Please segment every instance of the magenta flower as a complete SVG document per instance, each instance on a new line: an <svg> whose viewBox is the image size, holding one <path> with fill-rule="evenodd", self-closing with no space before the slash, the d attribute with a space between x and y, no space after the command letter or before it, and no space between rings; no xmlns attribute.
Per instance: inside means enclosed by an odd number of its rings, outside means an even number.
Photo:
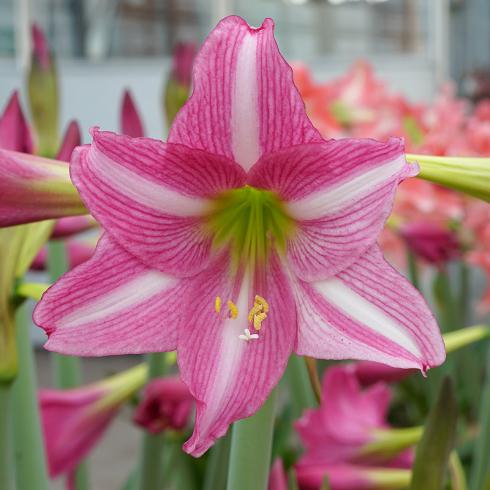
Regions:
<svg viewBox="0 0 490 490"><path fill-rule="evenodd" d="M144 136L144 130L142 121L130 91L127 88L124 92L122 102L120 116L120 127L122 134L124 134L133 137L140 137Z"/></svg>
<svg viewBox="0 0 490 490"><path fill-rule="evenodd" d="M440 267L445 266L448 262L461 256L461 246L455 232L448 229L439 224L428 222L417 222L408 224L401 226L399 232L410 250L418 257L433 265Z"/></svg>
<svg viewBox="0 0 490 490"><path fill-rule="evenodd" d="M170 377L156 379L152 381L146 386L143 397L136 410L133 419L136 424L147 429L150 433L157 434L167 429L181 430L186 426L189 419L193 404L193 399L186 385L177 377Z"/></svg>
<svg viewBox="0 0 490 490"><path fill-rule="evenodd" d="M283 465L281 458L277 458L273 464L269 475L268 490L287 490L288 486L286 474Z"/></svg>
<svg viewBox="0 0 490 490"><path fill-rule="evenodd" d="M88 243L73 239L69 239L65 241L67 252L69 269L72 269L91 258L94 252L94 246L89 245ZM44 246L37 255L30 266L31 270L47 270L47 261L48 251L46 246Z"/></svg>
<svg viewBox="0 0 490 490"><path fill-rule="evenodd" d="M40 65L43 70L50 70L52 62L48 43L45 36L43 31L38 25L34 23L31 27L31 37L33 45L33 54L34 62Z"/></svg>
<svg viewBox="0 0 490 490"><path fill-rule="evenodd" d="M32 153L33 149L32 135L22 110L17 91L14 91L7 104L3 113L0 117L0 148L8 150L23 152L28 153Z"/></svg>
<svg viewBox="0 0 490 490"><path fill-rule="evenodd" d="M399 367L426 369L444 361L444 346L434 319L421 295L384 261L376 241L390 210L398 182L418 171L405 161L402 142L396 139L383 143L370 140L324 141L305 115L304 106L292 82L291 70L277 49L270 18L255 30L239 17L227 17L210 34L194 64L193 95L175 119L167 143L145 138L134 139L94 129L92 145L79 148L72 159L71 176L86 205L105 231L92 259L66 275L47 291L34 314L35 321L49 333L46 349L77 355L102 355L177 350L181 376L198 402L194 432L184 449L195 456L203 454L234 420L253 415L280 379L291 352L321 358L354 358L375 360Z"/></svg>
<svg viewBox="0 0 490 490"><path fill-rule="evenodd" d="M173 79L182 86L190 87L192 74L192 69L197 50L195 44L190 42L181 42L176 45L173 55L173 63L171 73L171 78Z"/></svg>
<svg viewBox="0 0 490 490"><path fill-rule="evenodd" d="M111 422L117 414L121 406L145 383L147 376L147 368L143 365L139 365L99 382L79 388L68 390L42 389L39 394L40 409L50 476L55 477L72 472L100 439Z"/></svg>
<svg viewBox="0 0 490 490"><path fill-rule="evenodd" d="M386 421L391 392L386 384L378 383L363 391L357 378L350 366L336 366L329 369L324 376L322 390L322 404L318 409L307 410L301 419L295 424L306 451L297 464L296 471L301 488L319 488L325 476L328 476L332 490L378 488L371 476L387 470L391 476L397 475L396 469L402 470L410 467L414 457L410 449L402 451L403 446L394 444L394 448L372 449L389 427ZM413 429L418 432L414 442L419 436L419 429ZM382 463L385 468L378 465Z"/></svg>
<svg viewBox="0 0 490 490"><path fill-rule="evenodd" d="M75 148L81 144L81 139L80 128L77 121L72 120L69 124L62 139L62 142L57 154L56 159L64 161L69 162L71 158L72 153Z"/></svg>

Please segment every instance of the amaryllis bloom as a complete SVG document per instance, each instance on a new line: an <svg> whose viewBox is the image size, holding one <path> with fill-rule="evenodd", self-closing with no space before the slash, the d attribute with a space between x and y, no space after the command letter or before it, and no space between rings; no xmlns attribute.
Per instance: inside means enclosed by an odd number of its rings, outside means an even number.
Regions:
<svg viewBox="0 0 490 490"><path fill-rule="evenodd" d="M159 378L152 381L145 387L143 397L134 413L133 420L136 424L147 429L150 433L157 434L167 429L181 430L186 426L190 416L193 405L193 399L186 385L177 377L168 377L166 378Z"/></svg>
<svg viewBox="0 0 490 490"><path fill-rule="evenodd" d="M147 376L147 368L143 365L139 365L103 381L71 390L42 389L39 393L40 410L46 451L48 461L49 473L52 478L72 472L100 439L111 422L115 417L123 403L144 384Z"/></svg>
<svg viewBox="0 0 490 490"><path fill-rule="evenodd" d="M418 257L433 265L440 267L445 266L448 262L461 256L462 248L457 236L455 232L446 227L434 223L426 222L416 222L404 224L400 227L399 232L410 250Z"/></svg>
<svg viewBox="0 0 490 490"><path fill-rule="evenodd" d="M220 22L201 49L194 66L193 95L174 121L167 143L145 138L135 139L93 129L93 143L76 151L71 164L71 177L86 205L105 231L91 260L65 275L45 293L34 314L35 321L49 333L46 349L76 355L100 355L177 350L180 373L197 402L195 429L184 450L198 457L235 421L254 414L280 379L291 352L319 358L354 358L375 360L399 367L426 369L444 361L444 346L434 319L421 295L384 261L376 241L390 211L396 187L402 179L417 172L417 167L406 162L401 140L393 139L385 143L368 140L324 141L305 115L303 103L292 82L291 70L276 48L272 19L253 29L240 17L229 17Z"/></svg>
<svg viewBox="0 0 490 490"><path fill-rule="evenodd" d="M70 239L65 241L69 268L69 270L81 264L91 258L94 252L94 246L80 240ZM45 245L39 252L31 264L31 270L46 270L48 267L47 261L48 255L48 251Z"/></svg>
<svg viewBox="0 0 490 490"><path fill-rule="evenodd" d="M196 47L194 43L188 42L183 42L176 45L173 55L173 61L170 74L164 89L163 98L165 114L168 124L171 125L177 113L183 106L187 100L191 89L192 68L196 54Z"/></svg>
<svg viewBox="0 0 490 490"><path fill-rule="evenodd" d="M21 107L17 91L15 91L9 99L3 113L0 117L0 148L8 150L30 153L33 151L33 145L31 132L24 115Z"/></svg>
<svg viewBox="0 0 490 490"><path fill-rule="evenodd" d="M77 121L71 120L63 136L61 145L58 151L56 158L60 160L69 162L74 148L81 144L81 137L80 128Z"/></svg>
<svg viewBox="0 0 490 490"><path fill-rule="evenodd" d="M298 467L322 464L334 464L350 462L364 463L385 462L393 457L380 454L374 455L368 452L366 448L377 439L377 431L389 429L386 419L392 392L385 383L377 383L363 391L355 373L349 366L337 366L331 368L325 373L322 386L322 403L319 408L307 410L300 420L296 424L296 428L305 447L306 451L298 463Z"/></svg>
<svg viewBox="0 0 490 490"><path fill-rule="evenodd" d="M409 487L411 476L410 470L406 469L372 467L341 463L337 464L328 465L328 467L316 465L298 467L296 471L299 485L301 490L319 490L322 486L325 480L325 475L328 474L328 481L330 490L387 490L404 489Z"/></svg>
<svg viewBox="0 0 490 490"><path fill-rule="evenodd" d="M69 166L64 162L44 158L23 153L0 150L0 227L9 226L52 218L75 215L85 214L86 210L69 178Z"/></svg>
<svg viewBox="0 0 490 490"><path fill-rule="evenodd" d="M45 36L43 31L38 25L34 23L31 27L31 37L33 45L33 54L34 62L39 64L44 70L49 70L52 62L48 43Z"/></svg>
<svg viewBox="0 0 490 490"><path fill-rule="evenodd" d="M124 92L122 102L120 114L120 125L121 133L133 137L140 137L144 135L144 130L142 121L137 108L130 91L127 88Z"/></svg>
<svg viewBox="0 0 490 490"><path fill-rule="evenodd" d="M288 484L286 475L282 461L280 458L277 458L273 464L270 471L268 485L268 490L288 490Z"/></svg>

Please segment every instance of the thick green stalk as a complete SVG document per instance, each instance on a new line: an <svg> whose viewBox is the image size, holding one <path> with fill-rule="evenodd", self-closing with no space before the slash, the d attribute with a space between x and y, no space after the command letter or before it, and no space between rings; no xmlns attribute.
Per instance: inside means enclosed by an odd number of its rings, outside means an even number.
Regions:
<svg viewBox="0 0 490 490"><path fill-rule="evenodd" d="M82 381L80 362L79 358L72 356L66 356L52 353L51 357L55 386L61 389L70 389L80 385ZM51 240L48 244L48 268L51 281L54 282L60 278L68 269L68 257L65 242L61 240ZM89 482L87 462L83 460L76 470L75 481L76 490L87 490L89 487Z"/></svg>
<svg viewBox="0 0 490 490"><path fill-rule="evenodd" d="M163 482L162 465L162 459L164 439L162 435L153 435L146 431L144 432L141 452L140 475L139 490L161 490ZM164 376L167 370L167 364L165 360L165 353L154 353L149 355L149 379L152 379Z"/></svg>
<svg viewBox="0 0 490 490"><path fill-rule="evenodd" d="M290 399L292 407L292 413L294 420L300 417L306 408L312 408L317 406L317 403L314 392L312 388L307 368L303 359L294 354L290 357L287 368L285 379L287 380L289 387Z"/></svg>
<svg viewBox="0 0 490 490"><path fill-rule="evenodd" d="M12 388L13 402L12 416L13 420L13 435L15 455L16 490L49 490L49 483L38 407L37 390L32 346L29 334L30 322L27 307L24 303L18 310L16 317L16 338L19 357L19 371Z"/></svg>
<svg viewBox="0 0 490 490"><path fill-rule="evenodd" d="M11 474L12 462L10 458L11 454L9 429L10 425L10 409L11 387L11 383L0 383L0 489L11 490L12 481Z"/></svg>
<svg viewBox="0 0 490 490"><path fill-rule="evenodd" d="M488 349L486 363L486 377L481 400L479 418L479 434L475 445L473 463L471 475L471 490L480 490L484 488L484 484L490 477L490 468L489 464L490 458L490 351Z"/></svg>
<svg viewBox="0 0 490 490"><path fill-rule="evenodd" d="M225 490L226 488L228 463L231 444L231 435L229 430L227 435L216 441L212 449L211 449L204 480L203 490Z"/></svg>
<svg viewBox="0 0 490 490"><path fill-rule="evenodd" d="M266 490L267 488L271 457L272 440L274 427L275 405L277 390L273 390L263 407L253 416L236 422L233 427L228 478L227 490Z"/></svg>

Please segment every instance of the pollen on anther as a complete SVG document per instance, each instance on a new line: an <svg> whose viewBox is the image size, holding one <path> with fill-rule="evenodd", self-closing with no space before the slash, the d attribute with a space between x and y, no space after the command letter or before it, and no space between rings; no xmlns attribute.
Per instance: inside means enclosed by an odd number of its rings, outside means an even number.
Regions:
<svg viewBox="0 0 490 490"><path fill-rule="evenodd" d="M230 300L228 300L227 304L230 316L232 319L236 319L238 316L238 309L234 302Z"/></svg>
<svg viewBox="0 0 490 490"><path fill-rule="evenodd" d="M215 309L216 313L220 313L221 311L221 300L220 296L217 296L215 300Z"/></svg>

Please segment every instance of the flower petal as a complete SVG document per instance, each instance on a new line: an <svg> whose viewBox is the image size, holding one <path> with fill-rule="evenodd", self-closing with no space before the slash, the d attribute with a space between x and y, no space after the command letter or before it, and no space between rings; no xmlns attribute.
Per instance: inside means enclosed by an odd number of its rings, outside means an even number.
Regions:
<svg viewBox="0 0 490 490"><path fill-rule="evenodd" d="M123 247L150 267L176 275L191 275L202 269L207 263L210 251L210 239L202 230L202 216L208 209L208 198L223 190L243 185L245 178L243 170L230 160L179 145L167 145L159 141L145 138L134 138L93 130L93 145L79 148L72 157L71 176L83 199L93 215L102 225Z"/></svg>
<svg viewBox="0 0 490 490"><path fill-rule="evenodd" d="M144 137L144 131L143 124L130 91L126 89L123 95L120 118L120 123L121 133L133 137Z"/></svg>
<svg viewBox="0 0 490 490"><path fill-rule="evenodd" d="M264 154L297 144L323 140L306 116L304 105L292 81L292 71L279 52L273 33L274 25L272 19L266 19L260 28L251 28L241 17L231 16L222 20L208 37L194 63L192 96L177 116L172 126L168 141L198 148L233 159L247 170Z"/></svg>
<svg viewBox="0 0 490 490"><path fill-rule="evenodd" d="M73 150L78 146L81 145L81 134L79 125L77 121L71 120L64 134L61 145L57 155L57 159L68 162L70 161Z"/></svg>
<svg viewBox="0 0 490 490"><path fill-rule="evenodd" d="M385 143L369 140L344 139L317 144L301 145L264 157L251 171L248 181L250 185L275 191L286 203L286 211L298 223L296 236L288 243L288 257L297 275L308 281L327 278L348 267L366 250L375 243L391 210L395 191L400 181L416 172L417 167L409 165L405 159L401 140L393 139Z"/></svg>
<svg viewBox="0 0 490 490"><path fill-rule="evenodd" d="M363 359L384 363L395 367L427 369L441 364L445 358L444 344L435 320L423 298L417 290L385 261L376 244L350 267L334 278L312 283L299 281L296 289L299 327L297 353L319 358L336 359Z"/></svg>
<svg viewBox="0 0 490 490"><path fill-rule="evenodd" d="M14 91L10 98L4 111L0 118L0 148L7 150L29 153L33 153L33 145L31 133L21 108L19 100L18 92Z"/></svg>
<svg viewBox="0 0 490 490"><path fill-rule="evenodd" d="M271 261L261 288L255 280L255 288L245 277L236 298L232 294L232 285L228 274L226 260L214 265L195 279L186 318L180 326L178 342L178 361L182 377L197 401L197 412L194 433L184 446L184 450L194 456L202 455L216 440L225 434L230 424L238 419L250 416L264 403L268 395L283 373L294 343L296 334L296 322L293 297L287 280L276 258ZM270 305L269 313L259 332L259 338L247 341L238 338L249 325L247 317L256 292L264 297ZM235 298L239 316L235 319L229 318L227 311L215 313L215 299L218 295L224 299Z"/></svg>
<svg viewBox="0 0 490 490"><path fill-rule="evenodd" d="M97 356L168 351L176 349L180 297L186 285L176 279L148 268L135 259L106 234L100 240L93 257L64 276L46 291L34 312L34 321L48 333L49 339L45 345L47 349L69 355Z"/></svg>
<svg viewBox="0 0 490 490"><path fill-rule="evenodd" d="M87 211L80 199L78 192L71 182L69 176L69 168L66 163L23 153L0 150L0 227L9 226L65 216L85 214Z"/></svg>

